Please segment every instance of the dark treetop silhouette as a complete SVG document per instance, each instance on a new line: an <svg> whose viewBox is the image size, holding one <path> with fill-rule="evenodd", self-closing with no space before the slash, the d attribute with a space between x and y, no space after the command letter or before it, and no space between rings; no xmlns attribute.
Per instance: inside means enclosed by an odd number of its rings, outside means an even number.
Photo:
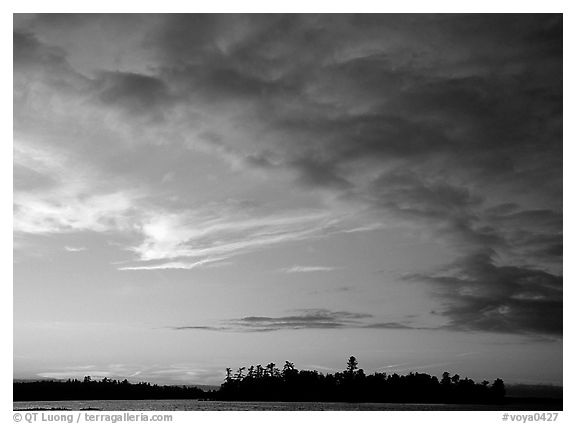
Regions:
<svg viewBox="0 0 576 424"><path fill-rule="evenodd" d="M479 384L468 378L461 379L458 375L451 376L447 371L443 374L442 379L422 373L412 373L405 375L378 373L366 375L363 370L358 368L358 361L351 355L345 371L325 375L317 371L297 370L293 363L286 361L281 371L273 362L264 367L260 365L239 368L235 375L230 368L226 368L226 378L219 391L214 393L214 398L221 400L298 401L389 402L456 403L499 403L504 400L505 392L504 382L497 378L491 385L487 380Z"/></svg>
<svg viewBox="0 0 576 424"><path fill-rule="evenodd" d="M64 381L51 381L17 382L13 383L13 395L14 401L55 400L96 400L129 399L133 400L140 399L194 399L205 397L205 392L199 388L178 386L160 386L142 382L135 384L129 383L126 379L122 381L105 378L99 381L93 380L88 376L82 381L76 379Z"/></svg>
<svg viewBox="0 0 576 424"><path fill-rule="evenodd" d="M192 399L274 401L384 402L449 403L500 403L504 401L505 387L502 379L496 379L491 385L487 380L481 383L444 372L441 379L422 373L412 373L405 375L378 373L367 375L359 367L355 357L351 356L344 371L333 374L322 374L317 371L297 370L292 362L286 361L281 371L274 363L239 368L235 373L231 368L226 368L226 378L219 390L206 392L194 387L151 385L147 383L130 384L127 380L121 381L105 378L97 382L86 376L83 380L23 382L14 383L14 401L48 400L125 399Z"/></svg>

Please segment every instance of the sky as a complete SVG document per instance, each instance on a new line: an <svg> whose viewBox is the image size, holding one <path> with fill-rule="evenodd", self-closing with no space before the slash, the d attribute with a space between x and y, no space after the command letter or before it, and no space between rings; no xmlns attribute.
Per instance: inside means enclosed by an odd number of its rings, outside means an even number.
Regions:
<svg viewBox="0 0 576 424"><path fill-rule="evenodd" d="M15 15L14 19L13 160L14 186L14 378L110 377L167 384L221 384L227 368L292 361L297 368L333 372L344 369L348 356L355 355L365 372L452 372L478 380L503 378L505 382L562 384L562 228L562 15L199 15Z"/></svg>

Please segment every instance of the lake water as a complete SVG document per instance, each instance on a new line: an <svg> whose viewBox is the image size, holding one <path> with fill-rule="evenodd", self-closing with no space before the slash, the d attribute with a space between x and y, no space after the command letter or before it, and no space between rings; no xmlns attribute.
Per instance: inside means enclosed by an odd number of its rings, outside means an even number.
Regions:
<svg viewBox="0 0 576 424"><path fill-rule="evenodd" d="M90 401L49 401L13 402L13 410L50 409L56 408L76 411L89 408L105 411L398 411L418 411L469 410L477 411L486 410L542 410L553 409L549 405L519 404L493 406L487 405L424 404L376 403L340 403L318 402L251 402L180 400L92 400Z"/></svg>

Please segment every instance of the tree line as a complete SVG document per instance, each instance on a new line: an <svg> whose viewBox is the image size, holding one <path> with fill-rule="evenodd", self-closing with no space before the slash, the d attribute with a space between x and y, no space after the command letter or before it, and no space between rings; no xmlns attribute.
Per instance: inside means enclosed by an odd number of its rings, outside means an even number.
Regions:
<svg viewBox="0 0 576 424"><path fill-rule="evenodd" d="M239 368L235 373L227 367L225 380L218 391L214 393L214 398L221 400L286 401L360 402L468 403L501 403L505 396L505 385L501 379L497 379L491 384L487 381L477 383L470 379L444 372L441 379L424 373L410 373L406 375L379 373L368 375L358 367L358 360L353 355L348 361L346 369L341 372L324 374L314 370L297 370L292 362L286 361L282 369L277 368L275 363L270 363L264 367L260 365Z"/></svg>
<svg viewBox="0 0 576 424"><path fill-rule="evenodd" d="M27 382L13 382L13 395L14 401L61 400L130 400L153 399L196 399L205 397L207 393L196 387L158 385L145 382L130 383L125 378L123 381L106 378L99 380L93 380L90 376L86 376L82 381L77 379L69 379L65 381L56 381L52 380Z"/></svg>
<svg viewBox="0 0 576 424"><path fill-rule="evenodd" d="M504 383L500 378L491 383L484 381L477 383L470 379L444 372L440 378L423 373L412 372L406 375L390 374L376 372L367 376L359 366L356 357L350 356L346 369L340 372L323 374L315 370L298 370L292 362L286 361L281 370L273 363L240 368L235 372L227 367L225 379L218 390L206 391L199 388L186 386L161 386L144 382L132 383L106 378L94 381L88 376L82 380L15 382L13 391L14 401L55 400L188 399L251 401L303 401L326 402L385 402L420 403L502 403L506 393Z"/></svg>

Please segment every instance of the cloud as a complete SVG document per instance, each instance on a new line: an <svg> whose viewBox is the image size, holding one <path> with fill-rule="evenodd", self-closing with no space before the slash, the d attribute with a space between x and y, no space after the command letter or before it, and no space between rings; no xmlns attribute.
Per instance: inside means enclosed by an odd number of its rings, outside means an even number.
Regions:
<svg viewBox="0 0 576 424"><path fill-rule="evenodd" d="M13 36L14 52L15 88L15 97L20 100L20 95L24 94L27 88L24 84L32 78L44 83L52 86L59 85L65 92L77 88L86 80L76 73L69 65L66 59L66 55L64 50L60 48L52 46L48 46L39 41L36 36L32 33L24 31L14 31Z"/></svg>
<svg viewBox="0 0 576 424"><path fill-rule="evenodd" d="M446 327L450 329L512 333L562 336L563 316L562 277L536 269L496 264L496 255L492 252L485 252L471 255L455 262L441 274L431 275L414 275L409 278L426 281L436 287L436 293L443 301L443 306L436 313L446 317L450 320Z"/></svg>
<svg viewBox="0 0 576 424"><path fill-rule="evenodd" d="M63 379L74 378L81 379L88 374L92 377L97 378L111 377L115 375L111 372L102 370L94 369L89 370L67 371L61 371L41 372L35 375L43 378L56 379Z"/></svg>
<svg viewBox="0 0 576 424"><path fill-rule="evenodd" d="M149 365L134 363L132 364L114 364L88 365L79 365L47 370L34 374L37 376L45 378L63 379L74 378L82 380L85 376L90 376L94 379L107 378L123 380L125 378L132 382L144 381L159 384L210 384L221 379L222 370L218 367L208 366L204 364L194 363L163 364Z"/></svg>
<svg viewBox="0 0 576 424"><path fill-rule="evenodd" d="M180 326L171 328L178 330L199 330L222 331L232 331L237 332L250 331L263 332L285 330L326 329L349 329L353 328L376 329L417 329L407 324L396 322L370 322L372 314L359 313L344 311L332 311L325 309L302 309L298 315L290 315L279 317L257 316L249 316L234 320L227 321L215 326L205 325Z"/></svg>
<svg viewBox="0 0 576 424"><path fill-rule="evenodd" d="M69 246L65 246L64 249L69 252L80 252L85 251L88 249L85 247L79 247Z"/></svg>
<svg viewBox="0 0 576 424"><path fill-rule="evenodd" d="M289 268L283 268L281 271L285 273L299 273L320 272L329 272L334 270L336 269L332 267L320 266L300 266L296 265Z"/></svg>
<svg viewBox="0 0 576 424"><path fill-rule="evenodd" d="M132 204L130 194L120 192L118 193L109 193L98 195L92 195L86 199L80 200L71 196L65 196L55 199L39 199L35 196L30 196L19 194L15 196L14 231L26 233L39 234L86 231L101 232L113 229L130 229L129 214Z"/></svg>
<svg viewBox="0 0 576 424"><path fill-rule="evenodd" d="M414 329L417 328L406 324L395 322L379 322L377 323L368 324L363 328L382 329Z"/></svg>
<svg viewBox="0 0 576 424"><path fill-rule="evenodd" d="M383 229L385 226L381 223L372 223L374 224L370 224L362 226L355 227L348 229L343 230L344 233L353 233L366 232L370 232L376 230Z"/></svg>
<svg viewBox="0 0 576 424"><path fill-rule="evenodd" d="M196 215L184 214L153 215L141 226L145 238L141 245L131 249L140 256L140 264L120 268L126 270L166 269L170 268L189 269L283 243L303 240L321 236L333 226L333 219L325 213L312 212L265 216L255 219L227 213L223 215L200 214ZM175 258L185 258L196 259L193 261L181 262L167 261ZM144 265L145 261L165 261L160 264Z"/></svg>
<svg viewBox="0 0 576 424"><path fill-rule="evenodd" d="M329 328L339 328L357 325L359 320L371 317L369 314L361 314L342 311L338 311L334 312L326 310L305 310L302 314L275 318L262 316L251 316L240 319L236 321L236 325L246 330L259 331L272 331L282 329L306 329Z"/></svg>
<svg viewBox="0 0 576 424"><path fill-rule="evenodd" d="M144 115L148 115L153 118L160 120L164 119L164 114L169 112L175 100L174 96L169 92L168 88L162 80L155 77L133 73L121 72L110 72L108 71L99 73L99 78L96 82L96 88L98 99L106 105L110 105L118 108L128 113L134 118Z"/></svg>
<svg viewBox="0 0 576 424"><path fill-rule="evenodd" d="M14 229L15 233L40 234L54 234L87 231L101 232L108 231L130 231L132 227L131 218L143 194L132 188L123 188L103 177L101 170L97 169L75 152L53 144L32 141L24 136L17 136L14 145L14 168L20 171L15 174L15 189L13 198L14 208Z"/></svg>
<svg viewBox="0 0 576 424"><path fill-rule="evenodd" d="M307 186L340 189L346 189L352 185L343 177L339 175L337 170L333 168L330 163L323 163L320 161L309 158L296 158L287 165L298 173L299 182Z"/></svg>
<svg viewBox="0 0 576 424"><path fill-rule="evenodd" d="M212 264L220 262L226 258L209 258L207 259L201 260L194 262L168 262L152 265L125 266L119 267L118 270L156 270L173 269L188 270L204 266L208 264Z"/></svg>

